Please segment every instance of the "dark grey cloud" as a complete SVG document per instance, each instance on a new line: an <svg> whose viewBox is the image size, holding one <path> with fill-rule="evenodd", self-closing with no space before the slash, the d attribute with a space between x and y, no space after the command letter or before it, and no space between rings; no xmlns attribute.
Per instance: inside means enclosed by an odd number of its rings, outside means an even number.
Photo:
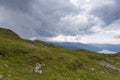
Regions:
<svg viewBox="0 0 120 80"><path fill-rule="evenodd" d="M0 0L0 5L10 9L13 9L19 11L17 10L23 11L27 11L29 9L30 5L34 0Z"/></svg>
<svg viewBox="0 0 120 80"><path fill-rule="evenodd" d="M82 8L84 5L85 4L80 4L80 7L77 7L70 2L70 0L28 0L0 0L0 26L3 27L11 29L18 33L21 36L25 38L29 38L34 37L45 40L47 38L56 37L60 35L67 36L76 36L91 35L96 33L100 31L95 27L100 27L104 28L105 24L109 25L120 18L120 12L119 5L120 1L116 0L112 0L115 1L115 5L108 5L96 6L88 12L87 11L82 9ZM105 0L101 0L103 1Z"/></svg>
<svg viewBox="0 0 120 80"><path fill-rule="evenodd" d="M113 22L120 19L120 4L119 6L120 2L119 0L110 0L115 2L112 4L107 5L103 5L99 7L94 8L91 12L91 13L95 15L101 19L105 21L106 25L109 25Z"/></svg>
<svg viewBox="0 0 120 80"><path fill-rule="evenodd" d="M66 15L70 13L71 11L72 13L70 14L76 14L79 12L75 10L68 1L70 0L64 0L66 1L62 0L58 1L54 0L49 1L47 0L39 0L39 3L38 1L34 2L36 3L31 6L33 6L32 10L33 9L31 13L33 16L37 18L37 20L41 22L41 26L40 24L39 27L35 28L35 32L41 36L50 37L52 37L57 36L63 32L63 29L61 29L61 26L57 24L61 21L60 20L61 17ZM63 35L65 33L64 31Z"/></svg>
<svg viewBox="0 0 120 80"><path fill-rule="evenodd" d="M9 28L15 31L20 35L25 38L28 38L33 36L42 37L53 37L58 35L63 32L60 31L62 31L58 24L59 22L60 17L70 13L71 11L72 13L70 14L73 14L79 12L74 9L69 2L69 0L64 1L64 0L57 1L55 0L49 0L51 1L45 0L27 0L23 1L19 0L0 0L0 13L3 18L1 18L0 25L1 26Z"/></svg>

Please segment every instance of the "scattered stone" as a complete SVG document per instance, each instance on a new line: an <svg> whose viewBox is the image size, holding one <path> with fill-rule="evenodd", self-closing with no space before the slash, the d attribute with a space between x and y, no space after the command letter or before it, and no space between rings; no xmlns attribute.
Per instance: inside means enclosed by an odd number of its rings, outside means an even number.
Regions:
<svg viewBox="0 0 120 80"><path fill-rule="evenodd" d="M107 61L111 62L115 62L112 60L107 59Z"/></svg>
<svg viewBox="0 0 120 80"><path fill-rule="evenodd" d="M90 68L91 72L92 71L96 70L94 68Z"/></svg>
<svg viewBox="0 0 120 80"><path fill-rule="evenodd" d="M9 74L6 76L11 77L11 75Z"/></svg>
<svg viewBox="0 0 120 80"><path fill-rule="evenodd" d="M45 66L45 64L41 64L44 66Z"/></svg>
<svg viewBox="0 0 120 80"><path fill-rule="evenodd" d="M3 65L7 68L8 68L8 65L7 64Z"/></svg>
<svg viewBox="0 0 120 80"><path fill-rule="evenodd" d="M100 65L101 65L107 68L108 68L119 71L120 73L120 68L115 67L115 66L108 63L104 61L102 61L98 63L100 63Z"/></svg>
<svg viewBox="0 0 120 80"><path fill-rule="evenodd" d="M114 62L112 59L111 62Z"/></svg>
<svg viewBox="0 0 120 80"><path fill-rule="evenodd" d="M105 72L104 71L100 71L100 73L105 74Z"/></svg>
<svg viewBox="0 0 120 80"><path fill-rule="evenodd" d="M36 61L36 65L33 69L33 72L37 73L42 74L42 69L41 71L42 64L41 64L37 62Z"/></svg>
<svg viewBox="0 0 120 80"><path fill-rule="evenodd" d="M116 63L119 64L120 66L120 63Z"/></svg>
<svg viewBox="0 0 120 80"><path fill-rule="evenodd" d="M0 79L2 79L4 77L1 73L0 75Z"/></svg>
<svg viewBox="0 0 120 80"><path fill-rule="evenodd" d="M120 60L120 57L117 57L115 58Z"/></svg>

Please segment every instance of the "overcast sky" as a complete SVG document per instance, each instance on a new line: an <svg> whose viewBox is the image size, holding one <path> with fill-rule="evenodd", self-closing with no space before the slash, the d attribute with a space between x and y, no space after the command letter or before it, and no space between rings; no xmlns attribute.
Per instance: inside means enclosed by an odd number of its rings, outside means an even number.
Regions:
<svg viewBox="0 0 120 80"><path fill-rule="evenodd" d="M11 29L24 38L34 40L34 39L38 39L48 41L70 42L74 42L93 43L103 43L120 44L120 0L0 0L0 27Z"/></svg>

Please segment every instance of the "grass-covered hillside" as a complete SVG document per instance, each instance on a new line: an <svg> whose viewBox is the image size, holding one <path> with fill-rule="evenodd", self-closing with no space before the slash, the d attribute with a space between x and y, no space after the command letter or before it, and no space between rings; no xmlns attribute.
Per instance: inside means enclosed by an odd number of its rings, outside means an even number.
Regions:
<svg viewBox="0 0 120 80"><path fill-rule="evenodd" d="M10 30L0 28L0 80L120 80L120 53L112 55L99 54L97 53L85 50L72 50L54 46L55 45L48 44L44 42L36 40L37 41L31 41L23 39L22 39L16 34Z"/></svg>

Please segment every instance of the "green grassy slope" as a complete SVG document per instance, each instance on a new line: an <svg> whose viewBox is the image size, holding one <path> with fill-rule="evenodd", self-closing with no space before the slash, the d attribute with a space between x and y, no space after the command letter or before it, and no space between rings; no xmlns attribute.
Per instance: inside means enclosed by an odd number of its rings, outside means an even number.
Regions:
<svg viewBox="0 0 120 80"><path fill-rule="evenodd" d="M3 79L2 77L1 80L119 80L120 78L120 70L119 72L120 64L120 53L118 54L110 55L100 54L93 52L85 50L72 50L54 46L41 41L32 41L21 39L20 37L10 30L0 28L0 74L3 75ZM33 72L33 68L35 67L36 63L36 62L43 65L41 68L42 72L42 74L40 74Z"/></svg>

